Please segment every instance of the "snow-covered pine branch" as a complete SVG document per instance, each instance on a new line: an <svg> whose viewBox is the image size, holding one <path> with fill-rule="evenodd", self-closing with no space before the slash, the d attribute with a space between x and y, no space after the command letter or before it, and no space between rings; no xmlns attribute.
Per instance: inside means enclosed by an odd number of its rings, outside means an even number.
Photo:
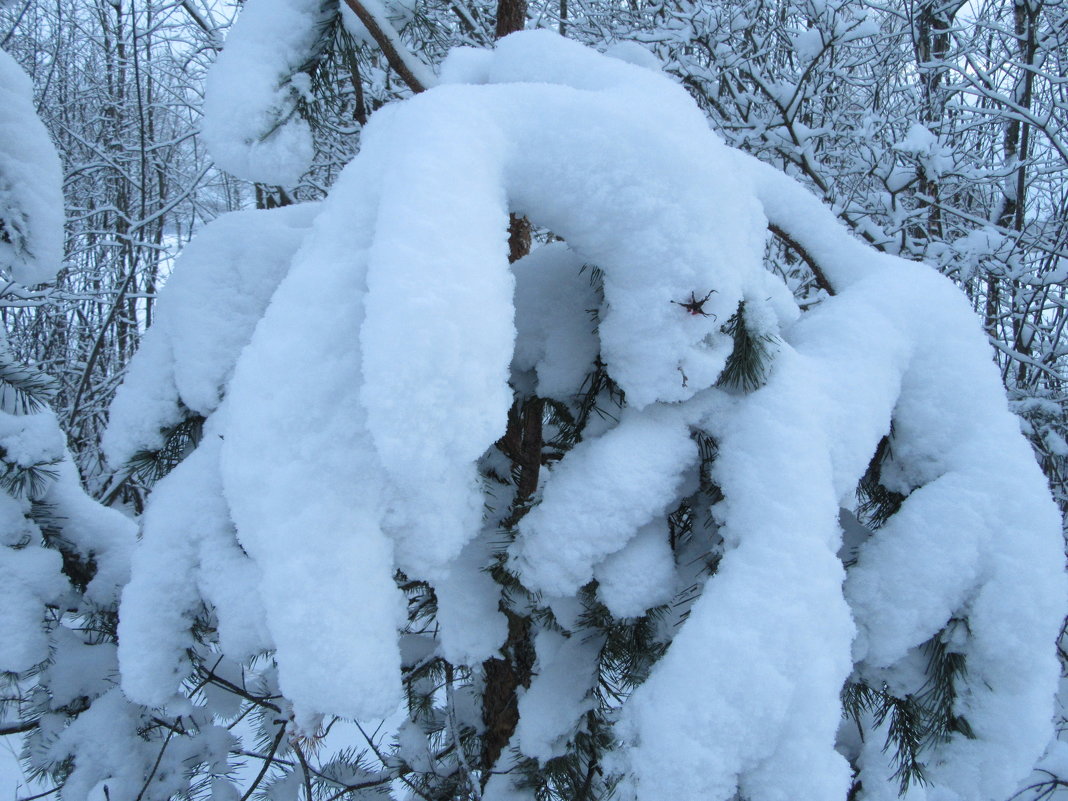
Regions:
<svg viewBox="0 0 1068 801"><path fill-rule="evenodd" d="M0 50L0 124L4 132L0 140L0 268L5 279L29 286L51 281L60 267L63 253L63 201L59 159L47 131L36 114L31 83L24 72L9 54Z"/></svg>
<svg viewBox="0 0 1068 801"><path fill-rule="evenodd" d="M964 296L933 270L861 246L799 185L721 143L683 88L662 75L543 32L516 33L489 50L456 49L442 67L440 86L376 113L363 131L362 148L320 207L285 211L286 234L264 245L280 212L245 213L220 220L185 255L159 305L164 328L148 341L114 407L108 443L114 460L162 445L156 433L190 409L208 418L198 448L156 486L121 611L119 656L123 688L137 703L184 710L183 680L270 648L293 744L316 738L329 717L402 720L392 757L368 736L376 766L424 797L534 798L749 799L893 798L907 775L909 798L991 801L1011 795L1048 744L1059 671L1054 644L1065 608L1059 516L1006 401L983 334ZM805 250L837 292L803 313L763 260L769 223ZM503 442L513 402L545 399L536 455L549 466L531 503L519 494ZM521 213L561 240L509 268L506 235L509 212ZM880 528L866 519L856 488L872 476L903 500ZM719 380L743 345L766 383ZM330 798L339 779L305 774L303 783ZM218 313L194 288L217 282ZM511 748L484 748L502 733ZM278 780L301 784L298 767Z"/></svg>
<svg viewBox="0 0 1068 801"><path fill-rule="evenodd" d="M117 511L101 507L84 492L64 434L49 406L57 384L34 367L17 363L5 337L0 335L0 668L3 685L0 712L4 734L23 733L32 771L64 776L75 796L83 783L86 790L97 784L90 743L99 738L101 717L121 736L123 721L101 710L129 707L114 684L117 667L114 631L119 593L129 579L129 562L136 526ZM36 115L29 79L9 54L0 51L0 263L6 279L28 285L51 281L61 266L63 243L63 201L59 160L48 133ZM79 764L73 767L68 758L77 749ZM142 755L151 748L141 740L138 747ZM135 757L126 764L127 771L137 763ZM132 725L125 733L137 735Z"/></svg>

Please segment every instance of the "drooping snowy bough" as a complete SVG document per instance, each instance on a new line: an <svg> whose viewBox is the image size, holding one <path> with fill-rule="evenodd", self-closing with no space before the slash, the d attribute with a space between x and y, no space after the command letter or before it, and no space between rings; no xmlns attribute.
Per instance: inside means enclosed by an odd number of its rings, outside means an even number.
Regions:
<svg viewBox="0 0 1068 801"><path fill-rule="evenodd" d="M448 664L446 689L423 696L443 711L436 719L411 710L396 743L408 776L435 753L491 798L533 797L529 767L580 754L591 785L639 799L833 799L858 798L1000 799L1012 793L1048 743L1059 669L1054 647L1065 599L1059 517L1005 399L978 323L962 294L930 268L876 253L850 238L822 205L791 180L722 144L683 89L656 71L604 56L543 31L508 36L492 51L454 50L435 89L379 111L363 132L362 149L321 206L241 213L213 222L183 256L159 305L159 317L115 402L107 446L114 465L166 445L166 434L194 414L207 419L198 449L156 486L121 611L119 656L125 693L148 706L174 705L194 660L238 662L271 650L296 732L313 732L324 714L363 719L394 716L418 666ZM493 660L513 658L523 638L534 661L514 691L518 721L493 775L471 742L490 737L486 706L456 698L454 677L469 698L490 690ZM545 469L533 500L518 502L503 441L515 398L541 398ZM814 262L836 293L802 313L785 285L763 265L769 223ZM518 211L559 239L508 265L507 214ZM431 625L419 625L410 601L417 585L433 598ZM208 603L219 637L190 633ZM619 633L645 654L621 667ZM422 731L423 763L412 744L412 726Z"/></svg>
<svg viewBox="0 0 1068 801"><path fill-rule="evenodd" d="M112 633L121 588L129 580L129 561L135 538L135 524L117 511L100 506L82 490L79 473L66 447L66 438L49 406L58 385L32 365L20 363L0 333L0 682L0 734L27 733L24 753L32 770L63 772L74 798L97 783L90 752L71 746L124 727L114 712L116 705L128 707L115 683L117 659ZM36 114L31 80L10 55L0 52L0 306L38 301L43 293L26 289L53 280L62 265L64 226L61 164L48 132ZM74 749L80 753L80 766L72 769L69 758ZM127 729L136 739L139 721L131 721ZM84 717L67 725L80 712Z"/></svg>
<svg viewBox="0 0 1068 801"><path fill-rule="evenodd" d="M77 649L79 637L54 625L57 609L77 609L84 614L114 606L120 589L127 579L129 552L134 536L133 525L116 512L98 506L81 490L79 477L54 414L47 407L57 386L34 367L20 364L0 334L0 617L0 670L14 682L49 659L50 651ZM47 130L35 114L31 81L12 56L0 50L0 279L5 283L1 302L22 297L26 287L52 280L61 266L63 247L63 204L60 162ZM67 693L67 687L57 680L56 695ZM82 676L87 683L102 677L96 671L94 677ZM0 702L0 710L6 713L7 698Z"/></svg>

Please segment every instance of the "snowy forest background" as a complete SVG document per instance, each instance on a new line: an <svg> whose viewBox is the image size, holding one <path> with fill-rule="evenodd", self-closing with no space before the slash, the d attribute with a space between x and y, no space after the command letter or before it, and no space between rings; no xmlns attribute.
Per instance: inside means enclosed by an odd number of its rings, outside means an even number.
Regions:
<svg viewBox="0 0 1068 801"><path fill-rule="evenodd" d="M60 156L66 221L62 265L53 282L26 285L7 275L0 295L7 345L0 358L6 417L53 410L86 494L135 518L144 512L154 487L187 456L216 416L182 405L153 448L104 436L116 391L156 314L156 297L183 250L208 223L230 211L292 208L272 222L218 227L199 252L260 236L266 244L255 258L292 257L308 203L322 200L361 147L361 132L376 109L424 90L452 47L487 48L511 30L540 28L661 71L686 90L721 138L807 186L855 237L881 253L931 265L958 285L979 318L1008 398L1062 515L1068 512L1068 395L1063 386L1068 339L1068 3L1037 0L845 0L554 0L544 3L424 0L377 3L296 3L322 13L312 50L291 66L292 108L276 124L305 119L315 138L311 167L269 182L244 180L216 166L201 134L206 78L242 5L196 0L12 0L0 7L0 44L32 79L34 105ZM45 497L48 483L73 481L54 442L46 466L22 463L5 438L2 483L48 546L63 553L64 573L81 600L47 604L45 660L9 661L0 706L0 734L18 742L35 781L17 794L134 801L165 797L316 799L380 797L586 799L636 791L612 771L613 713L666 649L657 618L591 595L569 625L564 605L510 607L504 657L478 659L480 644L426 650L437 603L432 582L399 579L409 607L401 649L410 718L378 732L289 708L268 657L235 660L218 647L220 623L207 606L182 611L189 638L175 662L187 706L133 678L135 704L114 693L117 588L101 589L108 547L82 547L72 531L88 499ZM861 745L851 762L886 780L851 783L849 798L994 798L996 781L954 795L925 773L943 744L974 738L955 701L965 673L953 637L968 624L955 616L926 644L912 693L856 673L843 694L844 710L876 734L885 765ZM600 360L577 405L525 398L514 407L501 441L502 465L482 465L514 493L496 519L499 529L516 529L539 483L523 460L523 436L536 416L562 458L581 439L594 408L618 410L621 395ZM564 649L567 630L596 632L598 693L571 699L582 720L529 724L522 754L511 737L517 725L481 696L491 686L528 699L535 660ZM806 312L836 291L797 235L772 225L766 262ZM870 535L898 511L906 494L880 483L878 468L889 456L891 429L865 474L852 522ZM1053 747L1031 775L1020 777L1017 798L1047 798L1068 791L1068 751ZM673 549L703 525L696 500L666 515ZM488 779L510 745L516 753L507 788ZM735 384L746 393L763 383L765 366L748 364ZM528 592L499 562L491 579L516 597ZM746 340L740 306L731 336L763 359L759 336ZM704 315L700 292L671 301L695 318ZM241 106L241 80L233 76L223 102ZM703 465L714 461L715 441L697 438ZM704 473L688 498L716 496ZM355 7L388 29L371 32L351 12ZM736 797L777 797L755 782ZM597 301L597 269L578 284ZM14 609L19 585L11 579L0 594ZM131 637L144 642L151 622L138 617ZM584 664L578 653L561 657L558 670ZM535 250L557 233L535 228ZM207 282L183 285L185 293L212 292ZM251 634L246 655L268 650ZM113 525L87 511L88 527ZM23 529L3 545L22 549Z"/></svg>

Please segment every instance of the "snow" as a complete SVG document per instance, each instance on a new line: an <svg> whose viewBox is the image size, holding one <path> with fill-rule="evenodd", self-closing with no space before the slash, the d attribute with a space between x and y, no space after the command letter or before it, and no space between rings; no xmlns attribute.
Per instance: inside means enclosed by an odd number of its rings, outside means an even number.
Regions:
<svg viewBox="0 0 1068 801"><path fill-rule="evenodd" d="M625 709L624 731L633 733L631 763L639 799L673 796L730 799L739 786L746 797L756 800L791 797L842 798L849 788L850 770L833 748L839 719L838 694L850 671L849 646L854 628L840 588L845 573L835 555L838 547L837 503L827 437L819 429L819 416L825 400L810 378L811 362L786 347L777 356L769 385L740 403L722 396L712 404L706 424L720 446L712 476L727 498L715 509L728 550L665 656Z"/></svg>
<svg viewBox="0 0 1068 801"><path fill-rule="evenodd" d="M183 416L174 382L173 351L170 340L161 327L152 326L143 336L137 352L129 365L123 382L117 391L109 410L109 423L101 438L101 446L107 460L114 469L120 467L141 450L154 451L161 449L165 443L164 429L181 423ZM166 295L161 292L161 301Z"/></svg>
<svg viewBox="0 0 1068 801"><path fill-rule="evenodd" d="M593 578L595 565L627 545L641 528L663 513L677 496L685 472L697 462L698 450L689 433L687 421L668 409L655 408L644 412L625 411L618 426L599 437L581 442L553 469L543 491L541 502L520 522L520 536L513 550L513 565L528 588L552 595L572 595Z"/></svg>
<svg viewBox="0 0 1068 801"><path fill-rule="evenodd" d="M475 462L503 431L512 396L506 382L514 338L512 300L514 281L507 267L507 209L500 171L504 136L482 120L487 111L463 99L465 87L448 87L443 94L422 94L396 109L387 140L379 127L360 153L364 159L380 158L390 167L378 201L377 222L367 255L365 317L360 332L364 379L360 399L378 458L404 501L393 524L404 529L400 560L418 577L437 575L481 526L482 498ZM474 142L458 146L471 136Z"/></svg>
<svg viewBox="0 0 1068 801"><path fill-rule="evenodd" d="M130 561L136 537L136 525L119 511L102 506L83 491L77 468L68 453L55 467L56 480L51 483L42 499L60 524L64 540L84 559L95 564L95 572L85 591L85 597L90 602L106 608L114 604L122 588L130 579Z"/></svg>
<svg viewBox="0 0 1068 801"><path fill-rule="evenodd" d="M1051 453L1060 456L1068 456L1068 441L1056 431L1052 429L1048 429L1044 434L1043 439L1044 443Z"/></svg>
<svg viewBox="0 0 1068 801"><path fill-rule="evenodd" d="M221 441L218 431L222 415L213 416L206 427L202 444L155 487L143 520L143 538L133 557L132 579L124 588L119 626L119 655L124 692L133 700L151 706L163 707L176 696L181 683L190 671L186 650L187 635L204 599L217 609L221 652L240 662L272 647L259 597L260 579L258 567L239 549L222 492L219 462Z"/></svg>
<svg viewBox="0 0 1068 801"><path fill-rule="evenodd" d="M485 49L470 47L453 47L448 53L440 68L439 82L443 84L484 84L488 82L488 73L494 57L493 51Z"/></svg>
<svg viewBox="0 0 1068 801"><path fill-rule="evenodd" d="M817 27L813 27L805 30L794 33L792 37L794 49L800 58L807 61L811 60L821 54L825 47L822 31Z"/></svg>
<svg viewBox="0 0 1068 801"><path fill-rule="evenodd" d="M605 50L605 55L618 59L625 62L657 72L661 70L662 66L655 54L637 42L622 40L614 43Z"/></svg>
<svg viewBox="0 0 1068 801"><path fill-rule="evenodd" d="M0 50L0 268L10 279L27 286L51 281L61 266L64 245L62 179L60 163L48 132L37 116L30 79L10 55Z"/></svg>
<svg viewBox="0 0 1068 801"><path fill-rule="evenodd" d="M413 721L407 720L402 723L397 732L398 744L397 756L416 771L433 771L429 742L425 733L419 725Z"/></svg>
<svg viewBox="0 0 1068 801"><path fill-rule="evenodd" d="M600 637L586 637L576 634L568 638L549 629L538 633L534 644L537 657L535 676L518 701L519 721L515 729L520 751L526 756L537 758L543 764L554 757L562 755L568 739L573 733L581 714L594 707L593 688L596 681L597 659L604 639Z"/></svg>
<svg viewBox="0 0 1068 801"><path fill-rule="evenodd" d="M58 627L52 634L52 658L42 683L50 689L50 709L58 709L72 703L80 697L96 698L105 694L113 686L118 670L115 645L111 643L87 644L75 633L63 627Z"/></svg>
<svg viewBox="0 0 1068 801"><path fill-rule="evenodd" d="M1005 797L1041 753L1051 734L1050 705L1059 671L1052 650L1065 598L1057 516L1003 398L983 337L963 295L928 268L869 256L882 269L817 308L785 334L789 347L778 355L770 382L743 406L718 408L708 422L721 448L712 473L727 498L717 513L730 549L652 678L636 692L627 712L636 740L633 765L639 787L684 796L726 797L737 779L749 798L777 798L786 781L803 797L842 797L849 784L846 765L834 757L835 697L850 671L851 611L859 629L853 657L874 665L887 666L938 632L955 613L969 615L965 714L976 726L977 741L956 735L935 753L930 773L942 792L969 799ZM841 566L827 558L838 547L837 502L851 492L892 417L895 423L895 459L915 483L923 483L886 527L863 545L846 585L849 609L840 594ZM693 689L710 673L718 679L702 687L710 702L695 703ZM695 777L670 767L706 765ZM1004 475L1007 458L1016 475Z"/></svg>
<svg viewBox="0 0 1068 801"><path fill-rule="evenodd" d="M799 183L776 169L740 151L731 151L728 157L738 163L738 167L746 172L769 224L788 231L792 238L805 249L820 267L833 287L841 291L873 270L873 254L864 244L845 235L833 213Z"/></svg>
<svg viewBox="0 0 1068 801"><path fill-rule="evenodd" d="M840 690L851 676L880 676L895 688L915 682L917 648L958 618L969 622L952 645L966 657L968 674L958 679L959 706L978 738L954 735L928 753L931 785L913 793L930 801L979 801L1008 796L1046 748L1059 672L1054 649L1066 597L1059 518L1005 399L983 335L964 297L933 269L875 253L848 235L817 199L781 173L721 144L683 89L661 73L595 53L543 30L507 36L493 52L457 51L445 62L439 87L377 112L363 131L362 149L319 208L300 211L261 274L243 265L246 232L269 230L262 212L215 226L198 256L178 264L158 334L117 400L111 452L119 456L148 441L182 403L210 417L200 446L153 495L123 608L122 661L126 691L157 704L174 692L191 613L202 598L217 606L225 651L249 653L274 644L282 689L301 725L329 712L359 718L388 716L400 702L398 630L406 619L395 570L438 589L441 654L472 666L499 648L506 631L486 567L496 546L478 465L503 432L515 385L569 401L598 353L626 396L626 406L548 468L505 558L525 587L572 625L579 591L597 579L597 597L619 618L671 601L683 572L669 549L665 516L696 489L697 433L713 438L718 452L707 476L724 495L712 509L723 556L651 674L619 711L615 765L628 774L622 788L641 801L664 798L844 799L854 778L842 750ZM588 706L600 643L543 629L537 636L538 673L522 698L514 746L541 761L560 753ZM849 537L858 562L847 571L838 555L857 484L893 426L893 457L882 468L885 486L909 495L898 514L868 538ZM769 222L814 258L834 293L803 314L762 264ZM766 385L748 393L715 386L734 342L721 328L744 301L747 330L776 339ZM523 213L567 242L540 248L510 269L505 234L509 212ZM887 763L861 748L864 787L886 785ZM522 794L495 775L486 797ZM232 595L220 589L230 564L242 566ZM262 616L265 631L243 638L239 630ZM581 266L598 268L603 300Z"/></svg>
<svg viewBox="0 0 1068 801"><path fill-rule="evenodd" d="M221 168L244 180L293 187L311 164L314 153L311 128L299 113L300 82L292 79L314 54L323 26L330 21L330 4L317 0L248 0L207 77L202 133L210 153Z"/></svg>
<svg viewBox="0 0 1068 801"><path fill-rule="evenodd" d="M182 252L156 306L156 320L144 337L112 405L102 445L109 463L117 470L139 451L159 449L163 444L162 430L183 420L182 406L202 415L210 415L219 403L240 354L292 260L318 208L318 204L301 204L270 210L246 210L223 215L206 226Z"/></svg>
<svg viewBox="0 0 1068 801"><path fill-rule="evenodd" d="M928 176L937 178L943 171L953 169L955 165L952 155L944 151L936 134L924 126L918 123L914 123L907 132L904 139L894 144L894 150L913 156L922 164Z"/></svg>
<svg viewBox="0 0 1068 801"><path fill-rule="evenodd" d="M491 561L495 532L470 542L452 564L448 575L433 582L438 604L436 620L440 628L439 634L442 655L452 664L478 666L485 660L494 656L505 641L508 631L507 619L499 609L499 587L486 571Z"/></svg>
<svg viewBox="0 0 1068 801"><path fill-rule="evenodd" d="M16 547L31 541L37 533L36 526L25 517L28 510L26 502L18 500L5 493L0 493L0 534L3 546Z"/></svg>
<svg viewBox="0 0 1068 801"><path fill-rule="evenodd" d="M339 184L323 206L310 237L276 292L237 366L227 394L232 408L242 412L230 414L221 455L223 486L242 547L261 569L260 589L268 630L276 647L281 687L300 717L323 711L361 718L386 716L400 700L397 630L404 617L404 599L393 583L393 543L382 529L387 490L366 426L367 413L359 403L362 364L358 353L365 275L352 261L369 249L368 214L360 193L373 183L377 164L360 159L348 169L354 185Z"/></svg>
<svg viewBox="0 0 1068 801"><path fill-rule="evenodd" d="M514 296L516 337L512 366L514 372L536 371L537 379L535 391L538 396L566 401L579 391L598 354L599 344L590 313L599 309L600 301L591 284L591 277L581 258L562 243L555 243L536 249L513 265L516 284Z"/></svg>
<svg viewBox="0 0 1068 801"><path fill-rule="evenodd" d="M48 657L48 636L42 625L46 604L56 604L69 587L61 572L61 557L57 551L37 545L29 545L17 550L9 548L0 549L0 656L0 670L22 673Z"/></svg>
<svg viewBox="0 0 1068 801"><path fill-rule="evenodd" d="M62 458L64 451L64 440L62 432L56 424L54 416L47 412L35 414L25 415L0 414L0 445L5 461L24 468L44 463L53 463Z"/></svg>
<svg viewBox="0 0 1068 801"><path fill-rule="evenodd" d="M58 550L47 545L38 526L29 519L30 499L40 502L58 529L65 545L87 561L91 559L97 568L84 594L89 603L107 607L129 577L129 557L134 541L134 525L116 511L101 507L82 490L77 470L66 451L62 432L52 411L43 411L27 415L12 415L0 411L0 451L13 469L40 468L43 480L41 487L28 486L26 494L17 498L5 493L0 501L4 525L4 547L0 547L0 584L3 594L0 631L1 669L17 673L28 670L49 657L50 635L44 623L47 605L73 604L69 580L62 574L63 560Z"/></svg>
<svg viewBox="0 0 1068 801"><path fill-rule="evenodd" d="M425 89L435 85L437 81L432 69L407 47L393 23L395 19L401 24L414 15L414 6L406 7L400 2L388 3L377 0L360 0L360 5L389 43L406 68ZM347 5L343 7L343 17L347 28L359 41L370 42L374 40L367 28Z"/></svg>
<svg viewBox="0 0 1068 801"><path fill-rule="evenodd" d="M913 123L903 139L894 145L895 149L904 152L919 155L927 152L937 144L937 136L920 123Z"/></svg>
<svg viewBox="0 0 1068 801"><path fill-rule="evenodd" d="M533 801L536 797L533 789L519 786L519 782L513 777L507 774L496 773L490 777L482 794L484 801Z"/></svg>
<svg viewBox="0 0 1068 801"><path fill-rule="evenodd" d="M594 575L598 583L597 596L615 618L628 618L643 615L648 609L672 601L675 589L675 568L674 557L670 547L666 521L656 520L638 531L625 547L610 555L595 567Z"/></svg>
<svg viewBox="0 0 1068 801"><path fill-rule="evenodd" d="M167 303L160 303L156 311L158 323L168 332L174 355L175 384L182 402L190 409L205 416L214 411L229 380L238 355L248 340L310 225L318 205L310 202L271 210L243 211L225 215L212 222L182 253L182 260L191 265L175 272L168 284Z"/></svg>

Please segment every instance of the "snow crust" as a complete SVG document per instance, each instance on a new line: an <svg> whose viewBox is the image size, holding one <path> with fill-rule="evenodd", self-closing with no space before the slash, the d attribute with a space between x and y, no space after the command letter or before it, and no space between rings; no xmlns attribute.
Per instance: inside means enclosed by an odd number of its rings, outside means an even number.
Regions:
<svg viewBox="0 0 1068 801"><path fill-rule="evenodd" d="M597 579L597 598L617 617L631 617L670 600L689 564L676 564L666 540L666 514L695 489L699 431L719 448L708 477L724 494L711 511L723 556L660 662L621 710L612 767L623 774L622 797L770 801L846 798L852 778L848 755L861 767L864 798L879 799L889 766L841 736L840 690L852 678L907 690L922 643L940 635L967 660L957 700L977 738L953 735L928 753L931 785L913 792L928 801L983 801L1006 797L1041 755L1049 738L1058 671L1054 645L1066 598L1059 518L1006 403L980 328L963 296L932 269L875 253L850 237L816 198L777 171L723 146L682 88L663 75L537 30L506 37L493 52L454 51L437 88L377 112L364 131L362 149L320 208L233 217L209 230L164 291L174 298L117 399L107 448L115 460L151 444L182 404L209 416L203 443L154 493L122 610L123 687L134 697L158 704L171 697L182 672L183 633L202 598L215 606L228 653L275 647L280 685L301 721L326 712L361 718L387 716L400 701L398 632L405 610L393 572L428 581L439 591L442 654L470 666L495 653L506 633L485 568L492 547L479 464L504 431L514 385L563 399L575 394L598 353L628 403L617 420L594 427L549 470L506 558L523 583L572 626L578 593ZM560 753L589 703L599 643L545 629L537 638L538 675L522 698L514 746L541 761ZM840 516L892 425L893 458L883 466L884 483L908 498L888 524L858 545L856 566L843 567ZM762 264L768 223L805 248L836 293L803 314ZM749 393L715 385L734 345L722 326L744 301L746 329L775 343L767 385ZM505 232L509 211L522 212L563 239L509 268ZM288 216L292 228L250 262L242 254ZM495 775L486 798L523 795ZM598 268L604 297L593 290L582 265ZM219 302L191 311L214 286ZM149 610L167 603L165 627Z"/></svg>
<svg viewBox="0 0 1068 801"><path fill-rule="evenodd" d="M64 240L64 221L61 165L49 134L36 114L31 80L7 52L0 51L0 232L0 267L10 279L27 286L51 281L62 264Z"/></svg>

